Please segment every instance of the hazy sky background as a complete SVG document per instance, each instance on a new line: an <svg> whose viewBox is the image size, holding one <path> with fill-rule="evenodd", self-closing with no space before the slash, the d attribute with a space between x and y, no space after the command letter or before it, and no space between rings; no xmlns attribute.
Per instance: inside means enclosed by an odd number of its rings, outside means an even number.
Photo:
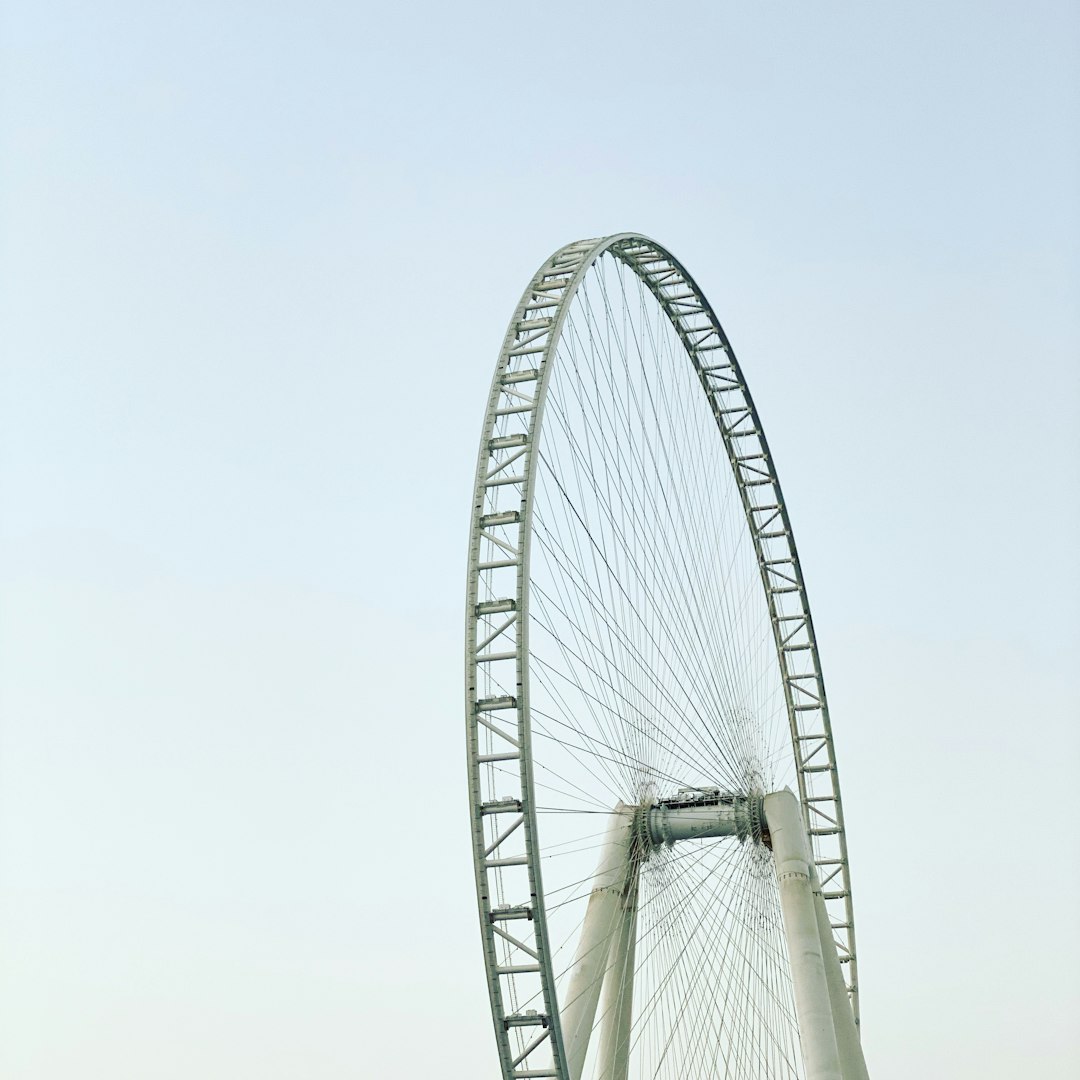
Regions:
<svg viewBox="0 0 1080 1080"><path fill-rule="evenodd" d="M14 1080L185 1080L494 1077L495 1065L474 909L467 821L461 682L467 513L484 399L506 320L534 268L561 243L628 229L653 235L680 256L712 300L744 364L777 460L803 557L831 699L852 852L866 1051L874 1080L926 1077L1063 1080L1080 1072L1077 622L1080 374L1080 9L1068 2L765 3L761 2L466 4L120 2L6 4L0 46L0 1076Z"/></svg>

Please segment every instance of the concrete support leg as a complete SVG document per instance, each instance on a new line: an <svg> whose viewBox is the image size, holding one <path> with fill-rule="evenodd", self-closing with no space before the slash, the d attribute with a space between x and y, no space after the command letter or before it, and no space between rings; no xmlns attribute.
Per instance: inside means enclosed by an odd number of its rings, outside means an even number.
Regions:
<svg viewBox="0 0 1080 1080"><path fill-rule="evenodd" d="M638 895L637 866L631 868L631 877L621 904L619 924L612 942L611 953L600 1006L600 1036L596 1073L598 1080L628 1080L633 1003Z"/></svg>
<svg viewBox="0 0 1080 1080"><path fill-rule="evenodd" d="M820 884L817 878L816 870L811 862L810 869L811 886L814 896L816 918L821 945L835 1033L843 1080L868 1080L868 1073L846 987Z"/></svg>
<svg viewBox="0 0 1080 1080"><path fill-rule="evenodd" d="M570 1080L580 1080L587 1054L600 994L612 949L612 941L621 922L624 896L630 875L630 849L632 810L620 804L616 809L603 842L593 889L589 899L566 998L560 1007L565 1055Z"/></svg>
<svg viewBox="0 0 1080 1080"><path fill-rule="evenodd" d="M771 838L779 884L782 914L790 961L803 1059L807 1080L843 1080L815 905L810 879L811 861L798 800L790 790L768 794L764 799L764 813Z"/></svg>

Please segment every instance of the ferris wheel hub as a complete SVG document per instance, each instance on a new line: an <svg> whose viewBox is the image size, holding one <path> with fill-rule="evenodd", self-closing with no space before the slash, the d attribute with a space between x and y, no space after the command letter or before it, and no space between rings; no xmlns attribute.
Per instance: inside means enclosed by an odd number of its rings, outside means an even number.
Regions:
<svg viewBox="0 0 1080 1080"><path fill-rule="evenodd" d="M679 791L675 796L659 800L646 810L648 834L653 847L670 846L680 840L735 836L741 843L749 839L760 843L764 836L762 806L762 797L758 792L747 796L731 794L716 788L686 788Z"/></svg>

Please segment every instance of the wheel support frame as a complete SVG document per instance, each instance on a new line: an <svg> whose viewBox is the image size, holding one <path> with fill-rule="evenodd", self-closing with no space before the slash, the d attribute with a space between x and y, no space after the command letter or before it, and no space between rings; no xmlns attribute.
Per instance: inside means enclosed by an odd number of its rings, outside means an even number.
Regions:
<svg viewBox="0 0 1080 1080"><path fill-rule="evenodd" d="M768 444L738 361L711 306L682 264L658 243L637 233L571 243L553 254L534 275L514 311L499 356L486 409L475 481L469 550L466 613L466 721L475 880L492 1016L503 1078L547 1077L569 1080L547 929L534 796L529 695L529 559L533 487L549 372L569 304L592 263L607 253L630 268L653 294L677 332L712 407L740 493L766 592L788 713L802 811L844 986L858 1024L858 978L847 847L829 714L812 621L791 526ZM536 1027L536 1036L512 1045L511 1031ZM537 1001L538 1010L515 1011L513 1000Z"/></svg>
<svg viewBox="0 0 1080 1080"><path fill-rule="evenodd" d="M647 836L652 846L684 840L734 836L747 840L737 825L744 808L734 799L731 804L710 809L684 809L616 807L604 839L570 977L570 990L561 1012L569 1080L581 1080L594 1028L599 1030L599 1045L595 1063L596 1080L627 1080L631 1037L638 888L641 865L649 851L634 839ZM818 878L810 852L798 798L789 788L763 796L761 805L778 881L783 926L791 971L806 1080L868 1080L867 1069ZM642 814L649 828L635 828L636 813ZM597 1006L601 1003L600 1021L596 1023Z"/></svg>

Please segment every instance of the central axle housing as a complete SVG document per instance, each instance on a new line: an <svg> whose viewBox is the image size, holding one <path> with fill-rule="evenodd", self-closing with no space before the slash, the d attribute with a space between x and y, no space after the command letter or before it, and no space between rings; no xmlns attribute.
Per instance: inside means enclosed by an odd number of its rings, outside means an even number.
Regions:
<svg viewBox="0 0 1080 1080"><path fill-rule="evenodd" d="M746 796L730 794L715 788L683 788L673 797L661 799L644 809L647 837L652 846L671 845L680 840L735 836L742 842L748 839L767 842L767 833L763 825L762 796L756 793Z"/></svg>

